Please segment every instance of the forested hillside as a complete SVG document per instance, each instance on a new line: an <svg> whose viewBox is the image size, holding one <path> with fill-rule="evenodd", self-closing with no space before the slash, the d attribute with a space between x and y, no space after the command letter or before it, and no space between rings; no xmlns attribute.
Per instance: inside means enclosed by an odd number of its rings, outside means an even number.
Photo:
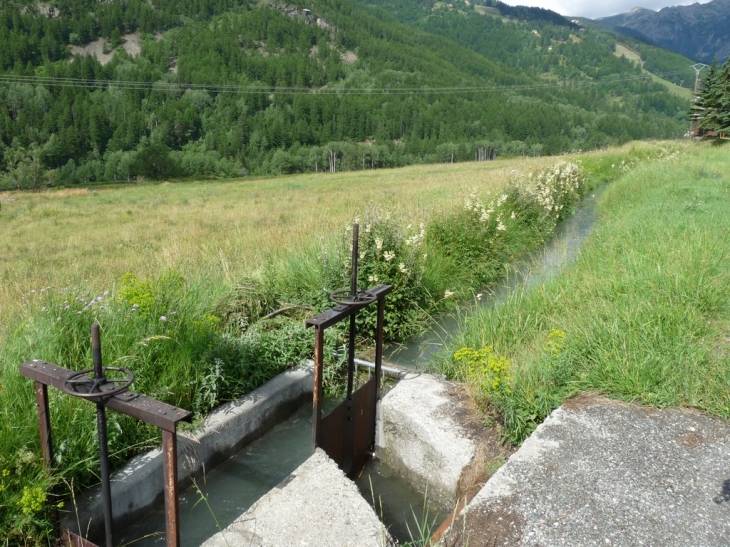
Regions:
<svg viewBox="0 0 730 547"><path fill-rule="evenodd" d="M497 155L550 154L620 143L633 139L678 137L684 132L687 104L645 78L633 63L613 55L614 37L595 30L583 29L546 10L516 11L518 17L533 17L527 22L488 14L493 7L461 3L429 5L401 0L377 6L345 0L314 0L297 4L260 3L247 0L55 0L48 3L8 0L0 8L0 188L37 187L152 178L215 176L374 168L428 162L491 159Z"/></svg>

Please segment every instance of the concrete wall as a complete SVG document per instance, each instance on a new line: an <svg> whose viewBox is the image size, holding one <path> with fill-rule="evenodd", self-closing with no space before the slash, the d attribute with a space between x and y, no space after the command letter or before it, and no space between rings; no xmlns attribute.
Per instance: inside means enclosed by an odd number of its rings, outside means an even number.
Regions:
<svg viewBox="0 0 730 547"><path fill-rule="evenodd" d="M239 546L262 547L309 546L324 547L387 547L395 545L384 526L368 503L363 499L355 485L321 449L317 449L313 455L282 482L259 500L229 526L205 542L202 547L224 547Z"/></svg>
<svg viewBox="0 0 730 547"><path fill-rule="evenodd" d="M311 367L285 372L241 399L224 404L209 415L200 429L192 433L178 433L178 477L181 490L190 484L192 478L197 478L237 452L244 446L259 438L278 423L286 419L306 401L311 401L313 386L313 376ZM127 466L112 475L112 501L115 527L123 527L132 522L152 506L162 502L163 491L162 450L156 449L132 459ZM62 525L98 543L103 536L103 515L98 487L76 498L76 507L63 520Z"/></svg>
<svg viewBox="0 0 730 547"><path fill-rule="evenodd" d="M470 465L476 454L476 445L455 417L459 411L448 394L453 384L427 374L409 374L384 396L380 406L380 418L376 441L376 453L381 460L411 482L418 490L428 493L429 499L448 509L453 508L458 499L460 481L464 472Z"/></svg>

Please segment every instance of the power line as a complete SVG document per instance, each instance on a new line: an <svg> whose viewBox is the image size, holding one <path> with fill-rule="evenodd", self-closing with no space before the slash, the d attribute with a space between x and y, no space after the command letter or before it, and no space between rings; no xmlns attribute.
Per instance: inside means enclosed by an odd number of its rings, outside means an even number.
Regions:
<svg viewBox="0 0 730 547"><path fill-rule="evenodd" d="M26 76L6 74L0 76L0 83L11 83L47 86L95 89L113 88L131 90L177 92L188 90L203 90L216 93L235 93L240 94L273 93L320 95L422 95L468 93L480 93L507 90L526 90L587 87L620 83L651 80L651 75L599 80L562 80L554 82L538 84L522 84L479 86L411 87L389 88L366 88L356 87L346 88L279 86L223 84L201 84L158 81L154 82L146 81L104 80L39 76ZM670 76L684 73L683 70L657 74L657 76Z"/></svg>

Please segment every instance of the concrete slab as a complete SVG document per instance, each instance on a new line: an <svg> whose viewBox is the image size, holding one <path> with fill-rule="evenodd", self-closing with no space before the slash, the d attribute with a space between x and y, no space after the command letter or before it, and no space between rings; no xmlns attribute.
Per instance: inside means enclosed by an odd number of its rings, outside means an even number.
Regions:
<svg viewBox="0 0 730 547"><path fill-rule="evenodd" d="M533 546L537 547L586 546L728 547L730 535L730 424L688 411L650 409L622 404L595 396L584 395L569 401L551 414L548 418L479 492L440 543L449 547L472 546Z"/></svg>
<svg viewBox="0 0 730 547"><path fill-rule="evenodd" d="M200 429L193 433L178 433L178 477L181 491L190 483L192 478L197 478L264 434L275 425L289 416L307 400L311 400L313 385L313 373L311 367L284 372L243 398L222 405L208 415ZM112 475L111 494L115 526L122 528L134 521L152 506L162 503L163 489L162 450L156 449L132 459L126 466ZM63 526L97 543L103 538L103 511L98 487L76 497L76 506L62 521Z"/></svg>
<svg viewBox="0 0 730 547"><path fill-rule="evenodd" d="M286 479L252 506L231 525L205 542L202 547L226 547L242 545L254 547L286 547L293 546L332 547L381 547L394 545L385 528L369 505L361 496L357 488L322 450L317 449L313 455Z"/></svg>
<svg viewBox="0 0 730 547"><path fill-rule="evenodd" d="M467 426L464 419L466 412L463 399L457 396L460 389L457 385L428 374L409 374L383 397L380 407L380 418L376 442L376 452L379 458L403 477L407 477L418 490L428 493L428 498L447 509L453 509L459 497L464 494L465 477L475 461L480 441L476 438L486 434L479 423L476 428Z"/></svg>

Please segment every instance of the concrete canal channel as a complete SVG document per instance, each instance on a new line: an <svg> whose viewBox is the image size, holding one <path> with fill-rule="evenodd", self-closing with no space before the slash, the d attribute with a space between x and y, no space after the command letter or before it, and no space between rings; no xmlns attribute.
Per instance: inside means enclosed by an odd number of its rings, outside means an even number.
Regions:
<svg viewBox="0 0 730 547"><path fill-rule="evenodd" d="M266 532L267 511L290 511L290 518L321 535L318 545L325 545L326 526L316 524L315 494L308 476L331 477L330 493L342 486L341 502L352 494L323 454L312 454L312 370L305 368L285 373L237 402L228 403L210 415L199 432L179 435L178 476L187 489L180 495L181 545L225 545L228 540L220 531L230 526L228 533L253 545L275 545L278 533L289 530L281 521ZM375 544L408 541L424 523L441 523L464 495L472 496L485 480L485 460L505 457L498 441L471 419L459 387L419 372L458 328L458 315L441 316L429 332L386 353L386 362L413 371L385 395L380 406L376 451L380 463L369 465L356 483L363 497L374 509L361 510L374 516L359 522L348 513L346 503L333 508L321 499L320 506L328 508L329 531L337 535L351 527L348 537L379 538ZM165 545L160 452L154 451L135 459L113 477L112 491L118 545ZM582 243L594 223L596 195L584 199L574 215L557 226L555 237L540 251L530 254L509 272L504 282L461 310L460 315L468 314L475 306L497 306L511 291L557 275L562 267L574 260ZM77 511L66 518L65 525L79 533L95 535L102 520L99 498L92 492L87 499L77 499ZM312 501L300 507L282 502L289 488L311 488ZM257 522L256 530L239 526L243 522ZM339 534L332 545L361 544L344 542ZM326 400L324 411L330 410L336 402ZM344 528L333 526L340 518ZM247 517L253 509L256 518Z"/></svg>

